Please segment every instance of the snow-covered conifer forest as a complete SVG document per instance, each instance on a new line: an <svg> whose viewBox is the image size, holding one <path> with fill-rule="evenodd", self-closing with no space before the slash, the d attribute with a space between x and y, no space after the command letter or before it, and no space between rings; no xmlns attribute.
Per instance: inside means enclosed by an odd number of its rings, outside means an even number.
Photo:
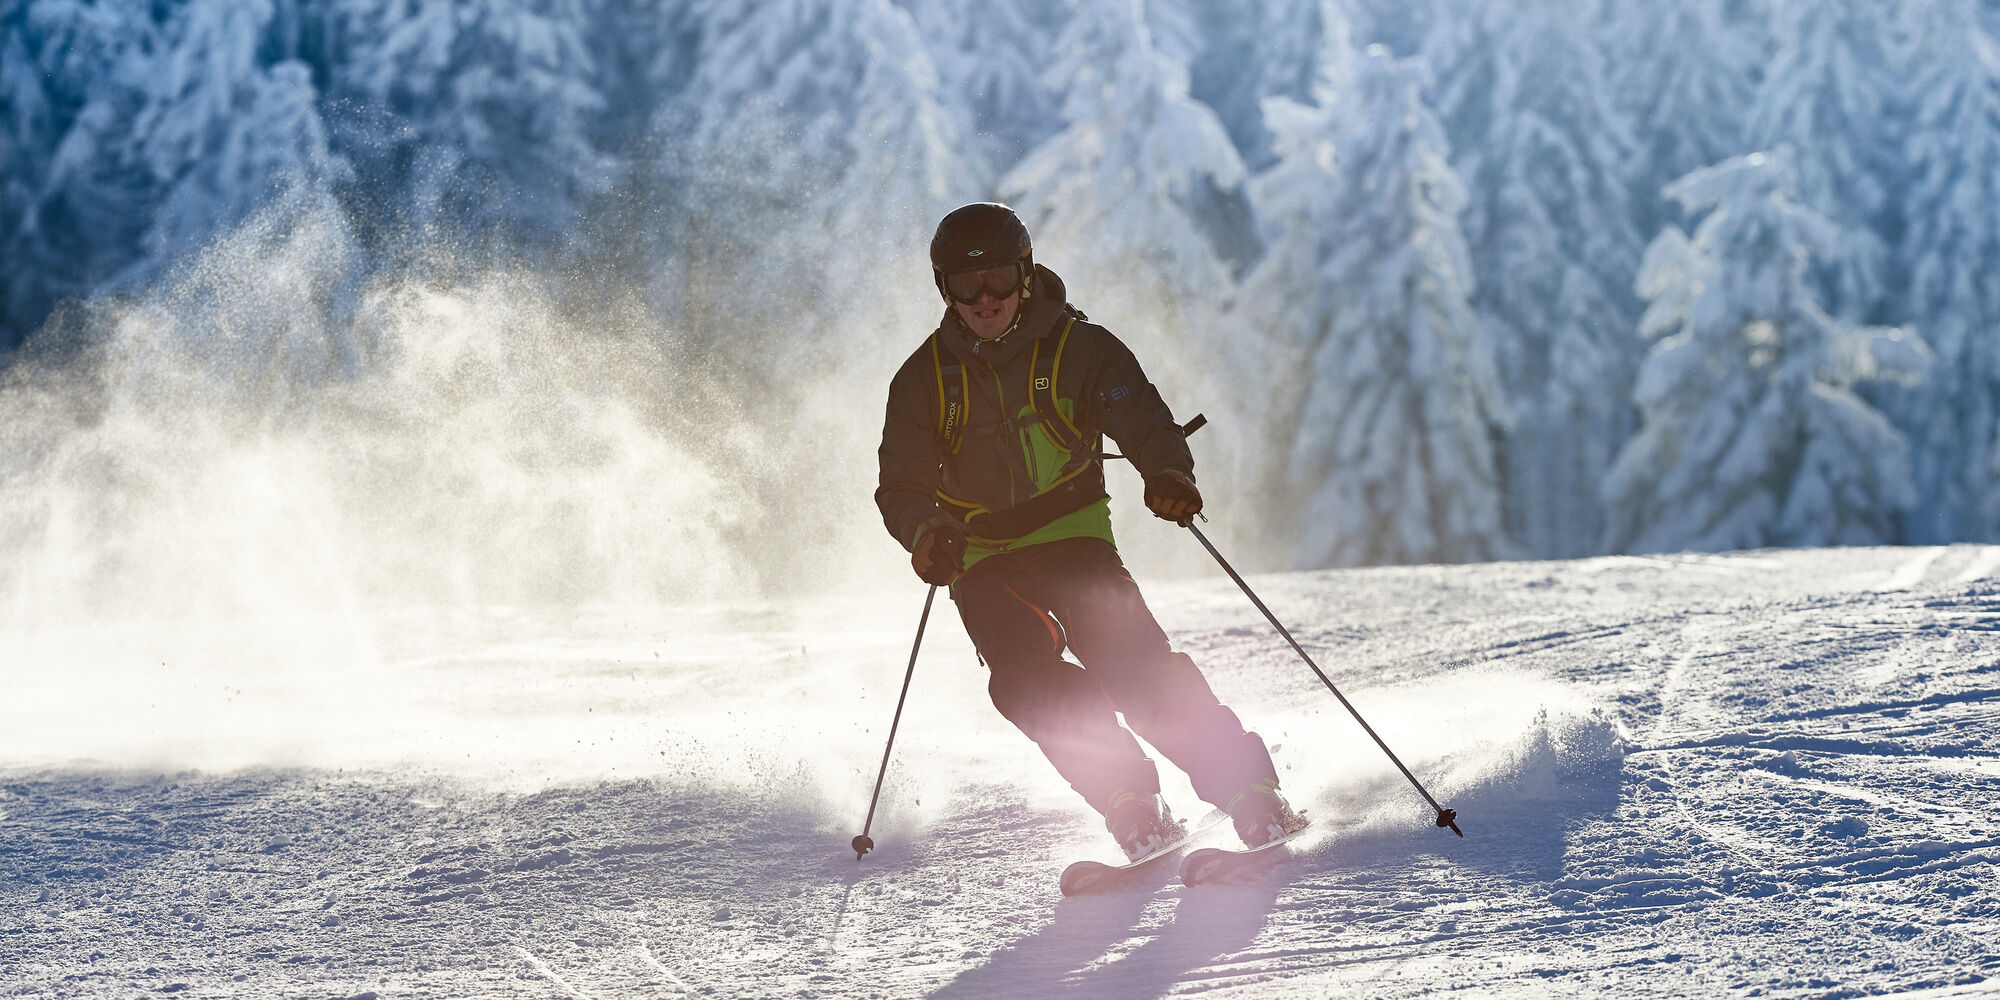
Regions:
<svg viewBox="0 0 2000 1000"><path fill-rule="evenodd" d="M380 545L372 587L485 592L700 592L728 574L705 553L729 551L767 587L831 576L857 544L883 545L867 505L874 434L887 373L936 319L923 248L937 216L963 201L1002 198L1020 209L1076 303L1136 346L1177 411L1215 418L1196 447L1217 530L1252 567L1296 568L1677 550L2000 539L2000 9L1988 0L1682 0L1669 4L1568 0L981 0L15 0L0 7L0 348L7 360L0 482L41 484L8 506L17 588L80 587L117 567L63 559L65 533L169 544L137 522L201 502L185 473L250 440L277 442L250 462L337 510L366 509ZM399 538L450 550L451 566L398 564ZM124 507L76 514L62 496L120 494ZM539 538L537 566L510 563L510 534Z"/></svg>
<svg viewBox="0 0 2000 1000"><path fill-rule="evenodd" d="M0 998L1104 998L1545 997L1992 1000L2000 981L2000 173L2000 0L0 0ZM1122 889L1060 897L1064 865L1117 853L1099 816L999 712L953 603L925 590L870 503L888 379L940 317L925 248L944 211L994 197L1016 206L1076 305L1131 344L1181 419L1211 418L1192 443L1212 537L1316 660L1316 679L1184 530L1148 516L1123 462L1109 472L1120 548L1174 644L1271 748L1287 796L1313 823L1261 872L1188 887L1165 860ZM1208 811L1178 768L1162 767L1162 795L1198 827ZM1417 779L1465 832L1438 829ZM1197 843L1236 843L1218 812Z"/></svg>

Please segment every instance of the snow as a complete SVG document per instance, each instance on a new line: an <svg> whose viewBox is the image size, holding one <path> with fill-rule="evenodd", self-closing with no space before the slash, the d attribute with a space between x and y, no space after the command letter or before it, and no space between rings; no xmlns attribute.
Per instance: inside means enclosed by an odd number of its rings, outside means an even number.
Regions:
<svg viewBox="0 0 2000 1000"><path fill-rule="evenodd" d="M1253 576L1252 584L1468 834L1434 829L1424 803L1226 579L1147 582L1162 624L1271 744L1289 792L1318 828L1277 868L1220 886L1188 890L1164 875L1127 892L1063 900L1055 878L1067 861L1116 850L1058 777L984 702L982 672L945 601L930 620L865 861L846 847L860 827L923 595L914 580L789 601L264 614L236 618L10 622L0 634L0 996L265 996L1254 997L1994 995L2000 922L2000 761L1993 704L2000 695L2000 547L1787 550ZM1188 545L1163 524L1127 547ZM1182 781L1166 792L1185 815L1204 811Z"/></svg>

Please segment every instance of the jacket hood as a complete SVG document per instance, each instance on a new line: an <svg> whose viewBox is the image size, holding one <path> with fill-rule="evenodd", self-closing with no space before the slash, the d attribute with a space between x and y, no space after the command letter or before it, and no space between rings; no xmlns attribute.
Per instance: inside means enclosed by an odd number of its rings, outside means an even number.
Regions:
<svg viewBox="0 0 2000 1000"><path fill-rule="evenodd" d="M992 341L982 341L965 327L954 308L947 304L941 326L947 335L942 338L959 358L966 363L980 362L993 367L1000 367L1021 354L1036 340L1046 336L1055 329L1064 312L1067 301L1065 285L1060 277L1047 267L1036 264L1030 297L1023 306L1024 311L1014 330Z"/></svg>

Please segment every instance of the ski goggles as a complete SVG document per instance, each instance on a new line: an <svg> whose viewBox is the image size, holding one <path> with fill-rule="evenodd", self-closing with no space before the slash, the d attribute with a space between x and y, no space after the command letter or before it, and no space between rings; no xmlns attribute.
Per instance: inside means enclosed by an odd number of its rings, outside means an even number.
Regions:
<svg viewBox="0 0 2000 1000"><path fill-rule="evenodd" d="M1005 299L1019 290L1025 280L1025 269L1020 261L1005 266L950 274L943 277L942 286L945 294L955 302L970 305L989 294L998 299Z"/></svg>

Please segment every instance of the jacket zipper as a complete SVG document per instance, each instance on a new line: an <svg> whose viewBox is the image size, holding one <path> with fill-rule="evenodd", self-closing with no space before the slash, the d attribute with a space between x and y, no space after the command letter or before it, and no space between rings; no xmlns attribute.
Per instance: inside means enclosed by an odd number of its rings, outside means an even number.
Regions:
<svg viewBox="0 0 2000 1000"><path fill-rule="evenodd" d="M1004 426L1011 428L1014 424L1011 412L1005 400L1004 384L997 370L988 368L995 381L996 394L1000 415ZM1008 462L1009 486L1008 494L1010 506L1021 502L1013 463ZM1011 443L1011 447L1019 447L1019 436L1017 431L1015 441Z"/></svg>

